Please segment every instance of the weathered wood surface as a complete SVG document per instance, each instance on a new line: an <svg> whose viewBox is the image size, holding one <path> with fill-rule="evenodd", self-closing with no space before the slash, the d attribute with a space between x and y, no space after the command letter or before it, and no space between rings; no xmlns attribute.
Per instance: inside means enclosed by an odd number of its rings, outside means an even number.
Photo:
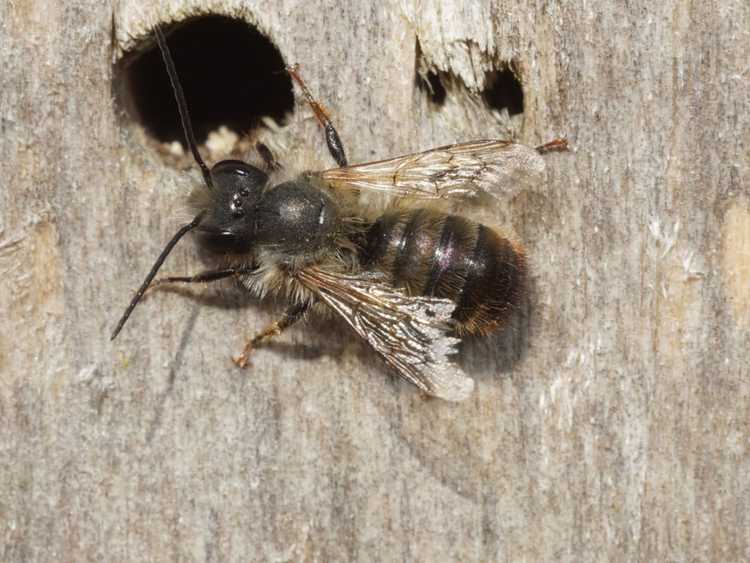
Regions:
<svg viewBox="0 0 750 563"><path fill-rule="evenodd" d="M750 5L746 0L612 3L444 2L329 3L317 8L301 2L124 2L11 0L0 4L0 411L0 560L56 560L600 560L750 560L750 45ZM169 168L112 100L112 58L155 21L201 9L244 15L273 39L287 60L301 62L311 85L333 112L353 162L452 142L503 135L504 125L490 115L477 91L497 61L516 59L525 95L525 113L511 124L529 145L567 134L575 151L548 157L549 185L503 200L493 219L525 240L534 268L530 304L510 333L467 344L459 360L479 384L474 397L459 405L426 399L394 378L343 326L332 322L307 324L257 354L252 368L242 373L228 360L247 335L267 322L278 309L251 303L225 286L198 299L167 291L149 298L114 345L107 340L115 320L179 220L177 198L199 177ZM300 106L289 128L297 159L329 165L314 119ZM425 66L446 74L447 101L436 107L414 83L417 38ZM203 266L191 244L183 244L169 261L168 272L193 272Z"/></svg>

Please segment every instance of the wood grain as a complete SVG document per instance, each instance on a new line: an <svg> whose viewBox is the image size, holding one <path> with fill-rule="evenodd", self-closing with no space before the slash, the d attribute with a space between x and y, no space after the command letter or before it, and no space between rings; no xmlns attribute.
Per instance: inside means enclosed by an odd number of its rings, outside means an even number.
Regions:
<svg viewBox="0 0 750 563"><path fill-rule="evenodd" d="M5 561L94 560L330 560L735 561L750 559L750 183L750 5L744 0L557 4L525 1L338 3L184 2L16 0L0 3L0 408L0 559ZM528 306L508 333L466 343L459 361L477 382L476 395L460 405L424 399L414 388L400 382L338 322L322 321L296 328L257 355L248 371L235 369L229 357L280 308L256 303L226 286L154 294L145 301L114 345L107 340L116 318L180 220L180 200L200 177L169 165L113 98L113 60L140 43L152 23L208 11L244 17L274 41L287 61L301 63L308 83L331 111L353 163L455 142L513 134L531 146L566 134L575 150L548 156L548 185L511 195L486 217L524 241L531 261L533 284ZM331 166L314 119L301 104L282 135L291 165ZM487 75L514 60L524 91L524 115L495 117L481 95ZM167 272L190 273L205 266L192 244L183 244L168 261ZM429 71L439 74L447 90L444 104L434 104L414 78Z"/></svg>

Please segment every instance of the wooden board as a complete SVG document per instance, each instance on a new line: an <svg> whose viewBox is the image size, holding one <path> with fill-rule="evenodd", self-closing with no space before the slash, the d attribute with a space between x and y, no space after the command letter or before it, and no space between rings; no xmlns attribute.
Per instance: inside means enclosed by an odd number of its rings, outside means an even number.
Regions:
<svg viewBox="0 0 750 563"><path fill-rule="evenodd" d="M750 560L750 97L750 5L745 0L606 3L444 2L327 3L314 7L298 2L123 2L14 0L0 4L0 419L0 560L94 560L327 561L380 560L429 561ZM154 294L142 304L117 342L108 342L112 326L158 253L182 220L181 199L200 176L172 167L113 98L113 60L140 43L153 22L184 18L203 10L243 17L272 39L288 62L300 62L310 85L331 111L354 163L458 141L515 135L532 146L565 134L574 150L547 157L548 185L504 197L485 217L525 241L533 270L530 302L508 333L465 344L459 361L478 383L474 397L458 405L427 399L393 375L339 323L324 320L296 328L256 355L250 368L241 372L229 360L245 339L279 313L279 304L257 304L227 286ZM331 166L314 119L300 104L279 139L287 143L289 166ZM487 75L513 60L525 94L523 115L496 116L482 95ZM179 246L164 271L193 273L206 265L192 243ZM431 71L442 80L446 100L436 105L415 77Z"/></svg>

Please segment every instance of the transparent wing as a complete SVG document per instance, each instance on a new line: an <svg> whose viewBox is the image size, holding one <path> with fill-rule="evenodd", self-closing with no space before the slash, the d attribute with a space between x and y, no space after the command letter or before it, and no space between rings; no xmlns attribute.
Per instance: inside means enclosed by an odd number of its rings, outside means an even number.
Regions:
<svg viewBox="0 0 750 563"><path fill-rule="evenodd" d="M374 162L326 170L319 174L323 181L335 188L351 188L384 192L394 195L428 198L444 198L460 196L476 196L481 191L497 197L511 190L539 185L545 181L545 166L541 154L537 149L503 140L486 140L446 146L422 152Z"/></svg>
<svg viewBox="0 0 750 563"><path fill-rule="evenodd" d="M315 268L310 268L298 273L299 281L311 290L329 307L339 315L364 339L403 377L431 395L450 401L459 401L469 397L475 384L460 368L448 360L448 356L454 354L458 339L450 335L449 321L455 306L450 300L427 297L409 297L400 291L379 282L382 276L367 272L356 275L335 274Z"/></svg>

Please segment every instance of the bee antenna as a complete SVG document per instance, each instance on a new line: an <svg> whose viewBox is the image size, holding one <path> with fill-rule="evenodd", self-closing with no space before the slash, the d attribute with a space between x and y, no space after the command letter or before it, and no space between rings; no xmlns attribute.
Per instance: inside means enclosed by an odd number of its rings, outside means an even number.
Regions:
<svg viewBox="0 0 750 563"><path fill-rule="evenodd" d="M154 26L155 35L160 49L173 90L177 104L185 137L194 158L201 169L205 183L208 188L213 190L214 187L210 171L199 153L191 122L185 97L171 54L161 27L158 24Z"/></svg>
<svg viewBox="0 0 750 563"><path fill-rule="evenodd" d="M198 226L203 218L205 212L201 212L188 224L181 227L164 248L145 279L128 306L112 334L110 340L114 340L120 332L125 323L151 283L162 265L176 244L184 235Z"/></svg>

